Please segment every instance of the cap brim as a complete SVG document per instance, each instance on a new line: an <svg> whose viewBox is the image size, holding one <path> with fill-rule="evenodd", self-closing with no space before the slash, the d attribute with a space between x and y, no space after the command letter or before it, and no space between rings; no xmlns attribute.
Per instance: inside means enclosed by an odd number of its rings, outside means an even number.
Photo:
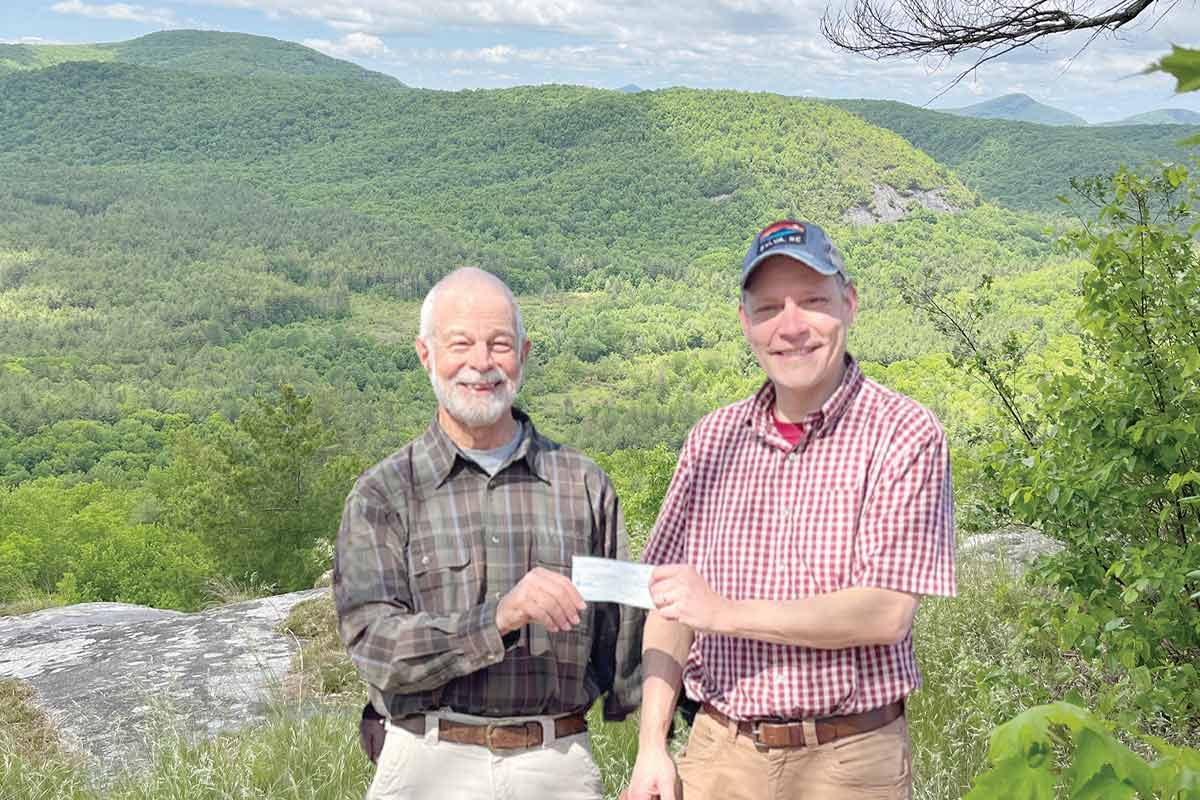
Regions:
<svg viewBox="0 0 1200 800"><path fill-rule="evenodd" d="M827 276L836 275L840 271L832 265L818 265L814 264L809 253L802 249L785 246L781 246L769 250L756 256L744 269L741 283L743 288L757 266L769 258L778 255L786 256L823 275Z"/></svg>

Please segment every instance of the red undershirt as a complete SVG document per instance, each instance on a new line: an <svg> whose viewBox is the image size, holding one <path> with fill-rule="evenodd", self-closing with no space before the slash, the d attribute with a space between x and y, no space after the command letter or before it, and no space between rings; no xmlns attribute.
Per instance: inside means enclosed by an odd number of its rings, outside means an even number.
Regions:
<svg viewBox="0 0 1200 800"><path fill-rule="evenodd" d="M776 417L773 417L774 424L777 431L790 445L795 445L803 438L803 427L804 426L782 421Z"/></svg>

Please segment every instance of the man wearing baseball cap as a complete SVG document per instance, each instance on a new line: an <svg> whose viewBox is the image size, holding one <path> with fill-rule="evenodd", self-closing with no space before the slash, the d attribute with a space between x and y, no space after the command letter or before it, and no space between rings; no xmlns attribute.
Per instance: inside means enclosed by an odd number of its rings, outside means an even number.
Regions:
<svg viewBox="0 0 1200 800"><path fill-rule="evenodd" d="M775 798L910 798L912 758L903 701L921 682L912 647L911 626L920 596L955 594L953 507L947 441L938 420L916 402L865 377L847 350L847 335L858 310L857 294L838 249L818 225L788 220L769 225L756 235L743 262L740 322L747 342L767 376L757 394L703 417L689 433L643 560L656 565L650 587L655 609L646 621L643 649L644 678L639 752L627 794L629 800L727 800ZM680 686L701 706L677 770L665 743Z"/></svg>

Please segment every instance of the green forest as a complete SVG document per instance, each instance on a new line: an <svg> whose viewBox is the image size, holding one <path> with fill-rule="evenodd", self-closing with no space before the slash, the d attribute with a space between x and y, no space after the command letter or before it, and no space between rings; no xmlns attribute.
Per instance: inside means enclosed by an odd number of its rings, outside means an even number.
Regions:
<svg viewBox="0 0 1200 800"><path fill-rule="evenodd" d="M1200 272L1193 236L1200 227L1200 181L1183 126L1064 128L955 117L887 102L813 100L758 93L677 89L631 94L565 85L451 93L421 90L284 42L230 34L175 32L112 45L0 48L0 615L83 601L116 601L193 611L222 598L306 589L328 566L342 501L358 473L421 432L434 416L434 397L412 347L421 297L440 276L465 263L496 272L516 290L534 348L519 402L543 432L589 452L615 479L636 551L646 539L687 429L703 414L752 393L764 379L737 327L737 286L744 245L762 224L787 215L823 224L843 251L862 304L849 346L869 375L934 409L951 438L960 538L1015 522L1034 525L1068 546L1022 582L966 572L960 602L922 607L918 644L929 687L913 709L928 727L917 732L919 797L961 797L987 764L989 731L1035 705L1068 699L1095 712L1083 722L1062 711L1041 721L1160 762L1161 780L1200 787L1194 750L1200 742ZM0 732L0 765L21 763L29 781L0 785L0 796L26 797L65 774L6 744ZM902 220L874 225L850 222L886 186L907 203ZM931 192L948 211L925 207Z"/></svg>

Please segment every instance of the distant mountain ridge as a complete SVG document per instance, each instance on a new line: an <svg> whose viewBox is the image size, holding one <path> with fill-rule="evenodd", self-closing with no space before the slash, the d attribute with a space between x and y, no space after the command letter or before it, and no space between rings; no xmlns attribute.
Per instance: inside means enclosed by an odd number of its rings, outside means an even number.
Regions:
<svg viewBox="0 0 1200 800"><path fill-rule="evenodd" d="M1006 95L966 107L954 109L941 109L946 113L962 116L986 119L1003 119L1049 125L1074 125L1085 126L1089 124L1085 119L1069 112L1040 103L1027 95L1018 93Z"/></svg>
<svg viewBox="0 0 1200 800"><path fill-rule="evenodd" d="M1133 115L1113 122L1097 123L1104 126L1127 125L1191 125L1200 126L1200 113L1184 109L1160 109Z"/></svg>
<svg viewBox="0 0 1200 800"><path fill-rule="evenodd" d="M193 30L170 30L150 34L131 40L111 43L59 45L0 44L0 74L39 69L62 63L84 61L115 62L207 75L238 75L254 77L298 78L318 78L355 81L383 87L401 88L405 85L395 78L324 54L297 43L249 34Z"/></svg>

